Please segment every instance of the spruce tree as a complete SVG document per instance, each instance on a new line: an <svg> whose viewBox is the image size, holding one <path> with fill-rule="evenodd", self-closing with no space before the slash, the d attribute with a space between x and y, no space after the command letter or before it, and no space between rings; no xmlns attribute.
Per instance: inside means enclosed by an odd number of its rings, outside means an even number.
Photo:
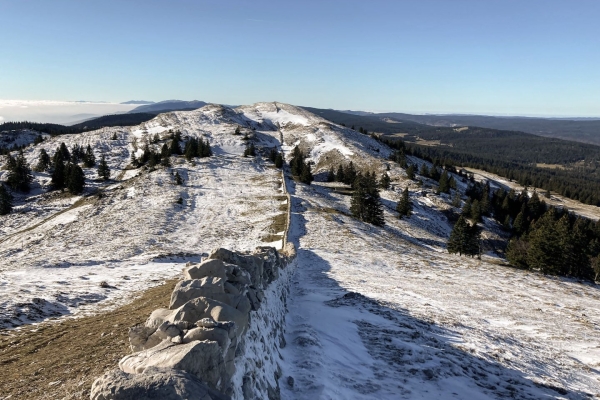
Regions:
<svg viewBox="0 0 600 400"><path fill-rule="evenodd" d="M424 177L429 177L429 171L428 167L426 163L423 163L420 168L419 170L419 174Z"/></svg>
<svg viewBox="0 0 600 400"><path fill-rule="evenodd" d="M139 162L136 157L135 154L135 152L132 152L131 155L130 159L130 163L134 168L138 168L139 166Z"/></svg>
<svg viewBox="0 0 600 400"><path fill-rule="evenodd" d="M482 221L482 215L480 203L476 198L472 203L471 208L471 212L470 216L472 220L476 223Z"/></svg>
<svg viewBox="0 0 600 400"><path fill-rule="evenodd" d="M339 166L336 173L336 181L340 182L344 182L345 181L345 177L343 165L339 165Z"/></svg>
<svg viewBox="0 0 600 400"><path fill-rule="evenodd" d="M70 161L70 153L67 147L64 142L62 142L59 147L59 150L61 153L64 161Z"/></svg>
<svg viewBox="0 0 600 400"><path fill-rule="evenodd" d="M274 163L278 153L276 149L274 148L272 148L269 153L269 160Z"/></svg>
<svg viewBox="0 0 600 400"><path fill-rule="evenodd" d="M175 176L175 181L177 185L182 185L184 182L181 176L178 171L176 171Z"/></svg>
<svg viewBox="0 0 600 400"><path fill-rule="evenodd" d="M48 154L45 149L42 148L39 155L38 162L36 166L36 170L39 172L43 172L48 170L49 169L51 164L51 160Z"/></svg>
<svg viewBox="0 0 600 400"><path fill-rule="evenodd" d="M406 172L408 179L413 180L415 179L415 169L414 165L410 164L406 170Z"/></svg>
<svg viewBox="0 0 600 400"><path fill-rule="evenodd" d="M77 164L69 162L65 168L66 172L66 181L65 183L68 190L73 194L77 194L81 193L84 187L85 183L85 176L81 167Z"/></svg>
<svg viewBox="0 0 600 400"><path fill-rule="evenodd" d="M176 136L175 137L171 142L170 149L170 154L173 155L181 155L182 153L182 151Z"/></svg>
<svg viewBox="0 0 600 400"><path fill-rule="evenodd" d="M459 192L457 191L454 195L451 203L453 207L458 208L461 206L461 196Z"/></svg>
<svg viewBox="0 0 600 400"><path fill-rule="evenodd" d="M335 181L335 173L334 168L332 165L328 172L326 179L327 182L331 182Z"/></svg>
<svg viewBox="0 0 600 400"><path fill-rule="evenodd" d="M447 171L444 170L440 177L438 184L439 184L438 188L438 192L441 193L449 193L450 191L450 177Z"/></svg>
<svg viewBox="0 0 600 400"><path fill-rule="evenodd" d="M348 167L344 169L344 183L353 186L356 181L358 173L352 161L351 160L348 166Z"/></svg>
<svg viewBox="0 0 600 400"><path fill-rule="evenodd" d="M353 216L365 222L378 226L383 226L384 224L383 206L382 206L377 185L377 181L374 174L362 174L358 173L354 185L354 192L352 197L350 210Z"/></svg>
<svg viewBox="0 0 600 400"><path fill-rule="evenodd" d="M391 180L387 172L384 172L381 177L379 183L380 188L386 190L390 188Z"/></svg>
<svg viewBox="0 0 600 400"><path fill-rule="evenodd" d="M278 168L282 168L283 166L283 157L282 153L278 152L278 153L275 159L275 166Z"/></svg>
<svg viewBox="0 0 600 400"><path fill-rule="evenodd" d="M412 213L412 202L410 201L408 187L406 187L403 191L400 199L397 205L396 210L399 214L399 218L401 219L406 216L407 217L409 217Z"/></svg>
<svg viewBox="0 0 600 400"><path fill-rule="evenodd" d="M10 213L12 209L12 204L13 198L9 191L6 188L3 183L0 182L0 215L5 215Z"/></svg>
<svg viewBox="0 0 600 400"><path fill-rule="evenodd" d="M311 167L309 163L307 161L302 168L302 172L300 176L300 182L310 185L314 179L311 171Z"/></svg>
<svg viewBox="0 0 600 400"><path fill-rule="evenodd" d="M447 243L447 248L448 252L452 254L457 253L460 255L464 254L465 250L465 246L467 234L466 233L468 224L465 218L461 215L458 220L454 225Z"/></svg>
<svg viewBox="0 0 600 400"><path fill-rule="evenodd" d="M9 155L7 184L14 190L25 192L28 192L30 188L30 184L33 179L29 165L26 160L21 149L18 155L14 160Z"/></svg>
<svg viewBox="0 0 600 400"><path fill-rule="evenodd" d="M91 168L96 165L96 161L94 153L90 145L88 143L85 153L83 157L84 165L87 168Z"/></svg>
<svg viewBox="0 0 600 400"><path fill-rule="evenodd" d="M110 178L110 170L108 165L106 161L105 155L103 154L100 161L97 172L99 177L106 181Z"/></svg>
<svg viewBox="0 0 600 400"><path fill-rule="evenodd" d="M563 253L565 249L561 243L562 239L554 217L556 213L553 211L546 213L537 221L528 236L529 248L527 256L527 263L530 269L538 270L544 273L558 275L562 274L564 265Z"/></svg>
<svg viewBox="0 0 600 400"><path fill-rule="evenodd" d="M66 169L64 161L62 152L58 148L53 157L53 167L51 183L54 189L63 189L65 185L66 175Z"/></svg>
<svg viewBox="0 0 600 400"><path fill-rule="evenodd" d="M245 157L255 157L256 155L256 150L254 144L251 142L250 141L247 145L243 155Z"/></svg>

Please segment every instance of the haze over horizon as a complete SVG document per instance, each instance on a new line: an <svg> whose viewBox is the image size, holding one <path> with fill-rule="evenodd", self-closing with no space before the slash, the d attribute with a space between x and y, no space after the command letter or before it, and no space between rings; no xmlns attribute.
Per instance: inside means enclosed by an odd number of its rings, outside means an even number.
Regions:
<svg viewBox="0 0 600 400"><path fill-rule="evenodd" d="M312 107L383 112L561 117L600 117L600 26L600 3L593 1L566 2L560 1L479 1L359 2L311 1L289 4L264 1L195 2L180 0L167 3L157 1L47 2L4 3L0 7L6 26L0 42L5 54L0 82L0 99L72 101L82 99L117 103L137 99L159 101L168 99L197 100L227 104L250 104L260 101L276 101ZM0 117L10 121L5 109L0 108Z"/></svg>

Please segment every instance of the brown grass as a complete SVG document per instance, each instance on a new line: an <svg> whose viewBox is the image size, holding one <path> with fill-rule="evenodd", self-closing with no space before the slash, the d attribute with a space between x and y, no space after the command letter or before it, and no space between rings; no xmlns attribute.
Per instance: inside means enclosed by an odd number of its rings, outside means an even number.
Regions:
<svg viewBox="0 0 600 400"><path fill-rule="evenodd" d="M91 383L105 371L116 367L120 358L131 353L128 342L128 329L136 324L144 322L154 309L167 306L176 280L171 280L159 286L149 289L131 302L112 311L96 315L73 319L66 319L59 322L48 322L25 328L19 331L0 330L0 399L89 399Z"/></svg>

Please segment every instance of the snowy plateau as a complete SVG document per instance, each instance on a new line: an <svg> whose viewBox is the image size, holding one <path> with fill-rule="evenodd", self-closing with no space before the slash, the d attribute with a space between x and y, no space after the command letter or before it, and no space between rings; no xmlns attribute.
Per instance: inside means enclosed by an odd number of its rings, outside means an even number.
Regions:
<svg viewBox="0 0 600 400"><path fill-rule="evenodd" d="M49 191L50 175L35 172L32 192L16 196L14 212L0 218L0 329L17 330L22 326L103 312L129 301L143 290L177 276L188 261L197 261L217 247L248 251L260 246L283 247L284 233L279 223L291 208L288 240L298 248L287 303L285 343L279 347L281 399L582 399L600 397L600 292L595 285L564 278L550 277L505 266L491 245L481 260L451 255L444 248L452 227L444 212L452 208L449 196L435 194L430 185L417 186L398 165L386 160L391 150L373 138L325 120L302 109L281 103L259 103L234 109L211 104L197 110L162 114L138 126L106 128L86 133L51 137L24 150L28 163L35 165L42 147L52 155L59 144L91 146L97 156L106 155L113 179L107 183L96 180L96 169L84 169L88 184L82 197ZM361 170L375 171L378 177L389 165L392 188L382 191L386 224L381 229L350 217L350 198L341 184L321 182L330 167L351 161ZM178 129L185 139L194 136L209 141L215 156L187 162L181 157L172 157L172 167L152 171L129 168L130 158L158 136L160 146ZM281 149L288 159L295 145L307 154L318 179L311 186L293 182L264 157L242 158L248 138L260 150ZM411 218L398 219L394 206L407 186L415 209ZM485 218L483 236L488 244L503 238L500 228L491 220ZM173 183L175 170L185 179L182 186ZM5 180L6 171L0 165L0 180ZM411 163L419 165L425 161L412 158ZM286 187L292 198L288 205ZM242 134L233 134L239 125Z"/></svg>

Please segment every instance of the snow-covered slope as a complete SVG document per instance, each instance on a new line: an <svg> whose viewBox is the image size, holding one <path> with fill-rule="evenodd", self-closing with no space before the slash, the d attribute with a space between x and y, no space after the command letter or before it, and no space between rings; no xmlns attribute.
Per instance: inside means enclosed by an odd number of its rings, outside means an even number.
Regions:
<svg viewBox="0 0 600 400"><path fill-rule="evenodd" d="M428 198L413 196L415 215L401 221L386 209L386 227L378 228L358 221L348 216L349 198L320 185L297 185L293 201L293 227L290 237L299 246L297 271L292 288L286 340L288 344L282 353L285 361L281 383L283 399L498 399L589 398L600 392L599 350L600 334L600 293L595 286L566 279L554 278L497 265L487 256L481 261L447 254L443 246L450 228L438 209ZM387 191L382 194L385 199L397 199L399 194Z"/></svg>
<svg viewBox="0 0 600 400"><path fill-rule="evenodd" d="M195 259L217 246L245 250L269 244L282 232L273 232L274 219L283 214L282 205L281 173L267 162L240 157L246 145L243 138L232 134L236 125L229 123L223 114L232 111L218 106L208 106L201 111L164 114L140 126L129 128L107 128L78 135L62 135L25 150L25 157L34 166L42 147L52 154L62 141L70 148L75 144L92 147L97 158L105 154L115 181L108 184L96 181L96 169L85 169L88 187L82 196L71 196L65 193L44 191L50 184L50 174L36 172L32 191L27 196L18 194L14 213L0 217L0 255L3 261L0 267L0 326L13 326L94 307L88 305L105 300L125 300L131 291L145 288L165 278L178 274L186 261ZM164 139L169 135L169 130L181 130L184 136L196 136L208 139L216 156L189 163L180 157L172 159L173 167L152 172L125 169L129 163L131 153L139 149L157 133ZM173 174L177 170L186 182L183 186L174 185ZM255 140L264 145L276 145L268 135L263 135ZM110 287L99 287L104 280ZM162 146L164 140L151 146ZM1 180L7 171L0 171ZM272 244L280 247L281 240ZM95 194L100 188L102 196Z"/></svg>

